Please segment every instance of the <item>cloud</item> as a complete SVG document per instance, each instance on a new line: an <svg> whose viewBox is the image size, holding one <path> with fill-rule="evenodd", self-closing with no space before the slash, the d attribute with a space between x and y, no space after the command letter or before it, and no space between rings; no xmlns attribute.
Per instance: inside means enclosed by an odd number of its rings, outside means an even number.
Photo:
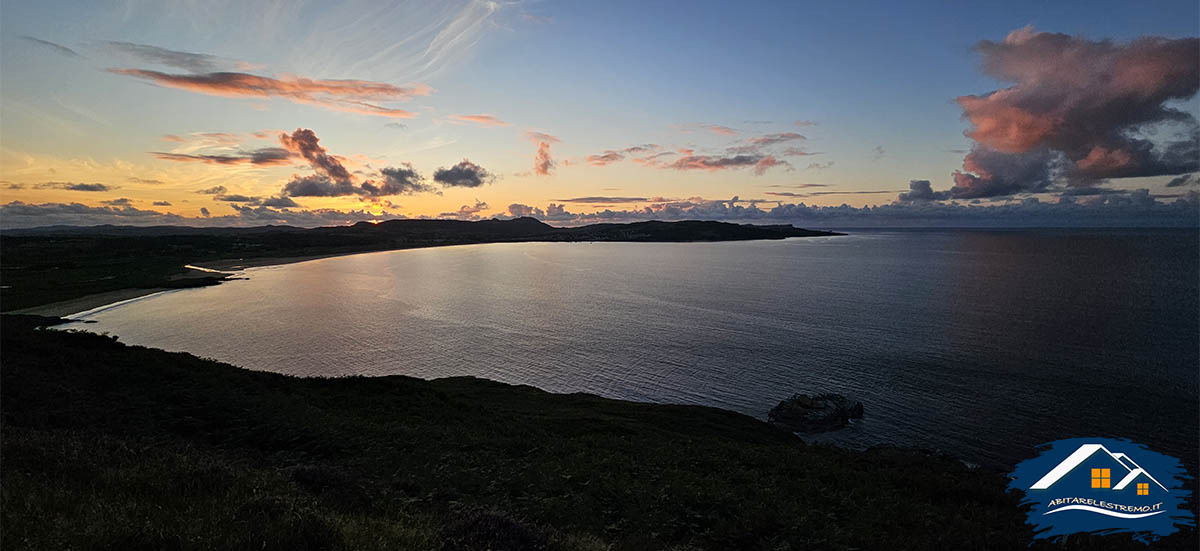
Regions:
<svg viewBox="0 0 1200 551"><path fill-rule="evenodd" d="M534 162L534 173L538 175L549 175L556 166L556 163L552 157L550 151L551 144L559 142L557 137L545 133L532 131L527 131L526 136L537 145Z"/></svg>
<svg viewBox="0 0 1200 551"><path fill-rule="evenodd" d="M122 197L114 199L101 201L102 204L113 206L127 206L131 205L133 201L131 199Z"/></svg>
<svg viewBox="0 0 1200 551"><path fill-rule="evenodd" d="M370 115L398 118L410 118L416 115L406 110L387 108L368 101L404 101L416 96L427 96L433 90L425 84L403 87L386 83L360 80L326 80L297 77L274 78L238 72L217 72L198 74L171 74L148 70L134 69L108 69L112 73L146 80L162 86L209 95L228 97L279 97L296 103L314 105L328 109Z"/></svg>
<svg viewBox="0 0 1200 551"><path fill-rule="evenodd" d="M955 184L950 191L952 197L965 199L1003 196L1023 192L1037 193L1046 190L1052 183L1061 161L1056 153L1046 148L1019 154L1010 154L986 148L976 148L966 155L963 162L963 170L954 172L953 177Z"/></svg>
<svg viewBox="0 0 1200 551"><path fill-rule="evenodd" d="M389 122L384 124L384 127L391 128L399 129L403 129L407 128L407 125L397 122Z"/></svg>
<svg viewBox="0 0 1200 551"><path fill-rule="evenodd" d="M118 187L108 185L100 183L91 183L53 182L46 182L37 184L33 188L40 189L61 189L73 191L96 192L104 192L118 189Z"/></svg>
<svg viewBox="0 0 1200 551"><path fill-rule="evenodd" d="M349 173L337 159L327 154L326 149L319 145L319 140L311 129L299 128L290 135L281 133L279 137L280 142L287 150L298 154L308 161L313 169L327 176L335 181L349 183L351 178Z"/></svg>
<svg viewBox="0 0 1200 551"><path fill-rule="evenodd" d="M148 179L136 177L129 177L127 180L132 183L150 185L160 185L164 183L162 180L154 179Z"/></svg>
<svg viewBox="0 0 1200 551"><path fill-rule="evenodd" d="M629 155L650 153L660 149L660 145L647 143L628 147L620 150L607 150L600 154L592 155L587 156L585 160L590 164L594 166L602 166L623 160ZM651 159L660 155L660 154L639 159L635 157L634 162L645 164Z"/></svg>
<svg viewBox="0 0 1200 551"><path fill-rule="evenodd" d="M338 158L328 153L312 130L300 128L289 134L280 134L279 139L284 148L299 155L308 161L316 174L297 176L285 184L279 197L334 197L354 195L373 197L433 191L411 164L405 163L400 167L389 167L381 169L377 180L368 180L356 185L352 176Z"/></svg>
<svg viewBox="0 0 1200 551"><path fill-rule="evenodd" d="M586 157L586 161L593 166L604 166L611 163L620 161L625 158L623 154L619 152L611 150L608 150L603 153L596 155L590 155Z"/></svg>
<svg viewBox="0 0 1200 551"><path fill-rule="evenodd" d="M465 187L472 188L481 186L495 181L496 177L491 173L482 167L469 161L467 158L450 168L440 167L434 172L433 179L444 186L449 187Z"/></svg>
<svg viewBox="0 0 1200 551"><path fill-rule="evenodd" d="M150 152L154 157L163 160L182 162L200 162L212 164L229 165L248 164L261 166L284 165L290 162L292 153L285 149L274 147L269 147L248 151L240 151L233 155L217 154L191 154L164 152Z"/></svg>
<svg viewBox="0 0 1200 551"><path fill-rule="evenodd" d="M220 58L212 55L171 50L154 46L116 41L104 42L109 48L117 52L130 55L147 62L182 69L194 73L202 73L215 71L226 62Z"/></svg>
<svg viewBox="0 0 1200 551"><path fill-rule="evenodd" d="M1200 184L1200 174L1188 174L1171 179L1166 185L1166 187L1179 187L1187 185L1195 185Z"/></svg>
<svg viewBox="0 0 1200 551"><path fill-rule="evenodd" d="M75 58L82 58L82 56L71 48L49 41L25 35L18 37L27 41L50 49L63 56Z"/></svg>
<svg viewBox="0 0 1200 551"><path fill-rule="evenodd" d="M225 194L227 190L224 186L219 185L208 188L194 191L194 193L201 194L214 195L218 195Z"/></svg>
<svg viewBox="0 0 1200 551"><path fill-rule="evenodd" d="M773 167L780 166L787 167L789 171L794 169L791 164L786 161L781 160L769 155L764 157L755 164L754 170L755 174L761 176L769 169Z"/></svg>
<svg viewBox="0 0 1200 551"><path fill-rule="evenodd" d="M171 203L168 201L162 200L164 201L155 201L151 204L154 206L171 206Z"/></svg>
<svg viewBox="0 0 1200 551"><path fill-rule="evenodd" d="M931 182L927 180L911 180L909 183L909 191L900 193L897 200L901 202L930 201L947 199L952 194L948 191L933 192Z"/></svg>
<svg viewBox="0 0 1200 551"><path fill-rule="evenodd" d="M293 208L301 206L289 197L284 196L280 196L264 198L257 196L249 196L237 194L230 194L228 195L218 195L214 197L214 201L242 204L253 206L261 206L279 208ZM233 205L236 209L239 205Z"/></svg>
<svg viewBox="0 0 1200 551"><path fill-rule="evenodd" d="M283 196L271 197L261 201L260 206L282 208L292 208L301 206L289 197Z"/></svg>
<svg viewBox="0 0 1200 551"><path fill-rule="evenodd" d="M237 194L229 194L227 195L217 195L212 198L216 201L243 203L261 203L261 197L255 196L249 196Z"/></svg>
<svg viewBox="0 0 1200 551"><path fill-rule="evenodd" d="M713 134L722 135L736 135L740 132L736 129L722 125L706 123L685 123L676 126L680 131L685 132L705 131Z"/></svg>
<svg viewBox="0 0 1200 551"><path fill-rule="evenodd" d="M751 138L748 140L751 144L764 147L787 142L808 139L803 135L792 132L779 133L769 134Z"/></svg>
<svg viewBox="0 0 1200 551"><path fill-rule="evenodd" d="M651 200L644 197L617 197L595 196L589 197L579 197L556 200L561 203L641 203Z"/></svg>
<svg viewBox="0 0 1200 551"><path fill-rule="evenodd" d="M770 168L776 166L791 166L788 162L779 160L772 156L744 154L728 156L700 155L695 155L690 153L669 164L663 165L661 168L679 170L694 170L715 171L753 167L756 175L762 175Z"/></svg>
<svg viewBox="0 0 1200 551"><path fill-rule="evenodd" d="M819 152L810 152L802 148L796 147L790 147L783 150L780 154L782 156L808 156L822 154Z"/></svg>
<svg viewBox="0 0 1200 551"><path fill-rule="evenodd" d="M727 157L703 155L687 155L664 167L677 170L701 170L712 171L753 166L761 160L763 156L753 155L739 155Z"/></svg>
<svg viewBox="0 0 1200 551"><path fill-rule="evenodd" d="M834 165L834 161L829 161L822 163L810 163L805 169L824 170L830 168Z"/></svg>
<svg viewBox="0 0 1200 551"><path fill-rule="evenodd" d="M809 120L798 120L793 122L794 126L803 128L804 127L818 126L820 123Z"/></svg>
<svg viewBox="0 0 1200 551"><path fill-rule="evenodd" d="M766 224L789 223L804 227L1051 227L1110 226L1115 223L1125 226L1176 226L1193 227L1200 210L1200 192L1192 192L1169 203L1157 201L1144 190L1136 190L1127 194L1102 195L1089 202L1062 201L1055 203L1044 203L1035 199L1002 205L972 205L935 201L917 201L865 207L837 206L810 206L803 203L781 204L764 210L756 205L742 206L744 200L708 200L700 198L651 204L637 209L619 210L608 209L592 213L574 213L555 203L544 209L517 203L510 205L504 217L531 216L543 220L569 225L609 222L630 222L648 220L717 220ZM864 191L863 193L895 193L895 191Z"/></svg>
<svg viewBox="0 0 1200 551"><path fill-rule="evenodd" d="M976 48L982 56L984 73L1013 85L986 94L962 96L956 99L971 127L965 134L976 142L961 171L955 173L954 198L991 197L1046 189L1048 181L1062 180L1072 186L1089 186L1107 179L1178 174L1200 170L1200 131L1193 114L1171 107L1171 102L1194 97L1200 84L1200 38L1143 37L1128 42L1094 41L1063 34L1038 32L1028 27L1013 31L1001 42L981 41ZM1177 132L1162 132L1173 127Z"/></svg>
<svg viewBox="0 0 1200 551"><path fill-rule="evenodd" d="M261 205L229 204L234 212L229 215L215 216L206 208L200 208L201 216L195 218L126 206L121 207L109 206L94 207L76 203L56 203L30 204L16 201L0 205L0 223L6 228L31 227L61 224L82 226L106 224L145 226L158 225L187 225L211 227L244 226L261 226L267 224L284 224L306 227L352 224L359 221L404 218L403 216L385 211L377 214L362 210L342 211L331 209L297 210L273 208L265 203Z"/></svg>
<svg viewBox="0 0 1200 551"><path fill-rule="evenodd" d="M405 163L400 167L388 167L380 170L381 181L365 181L361 186L370 196L402 195L410 195L416 193L436 191L433 187L425 183L424 177L418 173L410 163Z"/></svg>
<svg viewBox="0 0 1200 551"><path fill-rule="evenodd" d="M476 200L474 205L462 205L459 210L454 212L444 212L439 214L439 218L450 218L464 220L480 220L482 217L479 213L489 208L487 203Z"/></svg>
<svg viewBox="0 0 1200 551"><path fill-rule="evenodd" d="M679 153L672 151L666 151L653 154L645 157L632 159L632 162L646 166L651 167L659 166L660 159L664 159L667 157L678 155Z"/></svg>
<svg viewBox="0 0 1200 551"><path fill-rule="evenodd" d="M360 189L348 180L337 181L324 174L313 174L305 176L296 176L285 185L281 192L282 196L297 197L335 197L360 194Z"/></svg>
<svg viewBox="0 0 1200 551"><path fill-rule="evenodd" d="M535 216L540 218L545 216L545 213L542 209L518 203L508 205L506 212L509 217L514 218Z"/></svg>
<svg viewBox="0 0 1200 551"><path fill-rule="evenodd" d="M471 115L450 115L448 118L455 121L466 122L476 124L480 126L491 127L498 127L511 126L511 123L506 122L491 115L483 114L475 114Z"/></svg>

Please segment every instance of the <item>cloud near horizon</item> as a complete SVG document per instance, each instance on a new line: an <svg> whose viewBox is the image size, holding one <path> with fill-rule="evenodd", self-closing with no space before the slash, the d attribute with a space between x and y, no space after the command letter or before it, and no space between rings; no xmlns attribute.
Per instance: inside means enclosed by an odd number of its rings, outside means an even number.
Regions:
<svg viewBox="0 0 1200 551"><path fill-rule="evenodd" d="M1142 37L1122 44L1107 40L1095 41L1063 34L1040 32L1028 27L1012 31L1002 42L982 41L975 48L982 56L984 73L1013 85L982 95L964 95L956 99L971 127L965 134L976 142L955 174L949 197L966 199L994 197L1043 191L1060 181L1069 186L1092 186L1114 178L1173 175L1200 170L1200 130L1193 115L1170 106L1170 102L1194 97L1200 84L1200 38Z"/></svg>
<svg viewBox="0 0 1200 551"><path fill-rule="evenodd" d="M1019 227L1112 226L1195 227L1200 208L1200 191L1191 190L1167 202L1159 201L1146 190L1106 190L1096 195L1064 196L1056 202L1043 202L1033 197L1005 204L981 205L936 201L916 201L861 207L780 203L764 210L748 199L710 200L699 198L680 200L651 198L652 204L636 209L577 213L568 211L563 201L549 203L546 209L514 202L495 217L506 218L529 216L563 225L654 220L718 220L748 223L791 223L806 227ZM268 203L273 199L263 199L259 205L230 203L236 214L215 217L202 208L203 217L195 218L126 206L89 206L78 203L51 203L33 204L15 201L0 206L0 223L6 229L60 224L81 225L116 224L143 225L181 224L206 226L288 224L306 227L403 218L397 214L357 211L277 209ZM478 201L439 216L475 220L486 218L487 202Z"/></svg>

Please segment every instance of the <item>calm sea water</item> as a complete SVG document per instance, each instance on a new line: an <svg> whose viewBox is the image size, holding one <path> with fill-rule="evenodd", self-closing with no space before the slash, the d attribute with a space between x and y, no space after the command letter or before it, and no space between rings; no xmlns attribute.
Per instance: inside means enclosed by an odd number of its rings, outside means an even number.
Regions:
<svg viewBox="0 0 1200 551"><path fill-rule="evenodd" d="M888 443L937 449L986 465L1006 466L1031 455L1036 443L1081 435L1126 437L1180 457L1197 457L1200 349L1200 235L1194 230L953 230L949 231L866 231L843 237L695 244L563 243L494 244L374 253L245 270L246 279L208 288L168 292L80 316L98 323L77 327L113 333L128 343L185 351L249 368L304 376L407 375L425 378L471 375L562 392L585 392L631 400L719 406L759 417L794 392L832 391L852 395L865 403L865 420L820 439L854 447Z"/></svg>

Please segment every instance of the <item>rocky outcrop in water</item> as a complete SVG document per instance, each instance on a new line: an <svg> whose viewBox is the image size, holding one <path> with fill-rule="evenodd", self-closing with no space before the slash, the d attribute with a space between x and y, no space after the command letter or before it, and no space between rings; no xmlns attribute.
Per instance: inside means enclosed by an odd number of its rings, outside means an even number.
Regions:
<svg viewBox="0 0 1200 551"><path fill-rule="evenodd" d="M839 394L823 393L812 396L801 394L796 394L782 401L768 413L768 422L795 432L811 433L837 430L847 425L850 419L860 419L863 415L863 404Z"/></svg>

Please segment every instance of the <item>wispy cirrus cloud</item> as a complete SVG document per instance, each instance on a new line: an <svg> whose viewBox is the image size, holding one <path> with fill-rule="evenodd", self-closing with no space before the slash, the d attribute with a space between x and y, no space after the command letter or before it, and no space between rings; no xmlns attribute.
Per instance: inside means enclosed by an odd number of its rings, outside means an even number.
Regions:
<svg viewBox="0 0 1200 551"><path fill-rule="evenodd" d="M684 123L675 126L682 132L688 132L705 131L713 134L730 136L739 134L739 130L723 125L708 123Z"/></svg>
<svg viewBox="0 0 1200 551"><path fill-rule="evenodd" d="M149 45L118 41L108 41L103 43L106 48L112 51L134 57L145 62L181 69L194 73L200 73L213 72L226 65L236 65L234 61L207 54L178 51Z"/></svg>
<svg viewBox="0 0 1200 551"><path fill-rule="evenodd" d="M451 115L447 118L454 121L470 123L486 127L502 127L511 126L511 124L494 116L486 114L473 114L471 115Z"/></svg>
<svg viewBox="0 0 1200 551"><path fill-rule="evenodd" d="M422 84L404 87L386 83L360 80L337 80L290 77L275 78L238 72L216 72L197 74L173 74L141 69L108 69L111 73L141 79L166 87L214 96L233 97L282 98L296 103L313 105L332 110L395 118L412 118L416 114L402 109L391 108L369 102L388 101L405 101L417 96L427 96L433 91L429 86Z"/></svg>
<svg viewBox="0 0 1200 551"><path fill-rule="evenodd" d="M71 48L49 41L26 35L23 35L18 38L26 41L49 49L63 56L75 58L80 58L84 57Z"/></svg>

